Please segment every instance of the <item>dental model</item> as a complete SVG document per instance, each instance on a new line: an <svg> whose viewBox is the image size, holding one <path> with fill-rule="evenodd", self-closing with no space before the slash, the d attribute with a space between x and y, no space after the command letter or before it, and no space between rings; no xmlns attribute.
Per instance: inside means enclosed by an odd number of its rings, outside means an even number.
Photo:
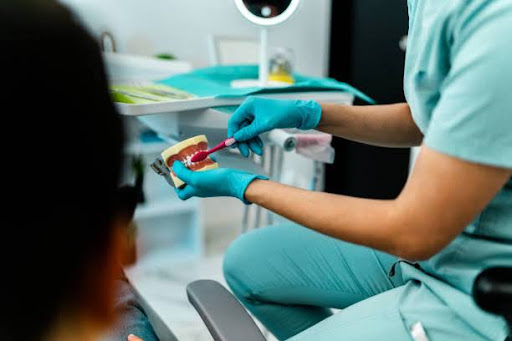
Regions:
<svg viewBox="0 0 512 341"><path fill-rule="evenodd" d="M173 146L162 152L161 156L169 170L171 178L176 188L182 188L185 184L182 180L177 177L172 170L173 165L175 161L180 161L188 168L194 171L205 171L218 168L218 163L214 162L210 157L206 157L202 161L196 162L192 162L192 157L197 154L208 150L208 141L205 135L201 135L186 140Z"/></svg>

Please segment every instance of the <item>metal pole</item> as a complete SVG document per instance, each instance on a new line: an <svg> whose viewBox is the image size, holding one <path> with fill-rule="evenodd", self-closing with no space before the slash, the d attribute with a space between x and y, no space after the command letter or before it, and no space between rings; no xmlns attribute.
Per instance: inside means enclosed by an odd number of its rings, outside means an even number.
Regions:
<svg viewBox="0 0 512 341"><path fill-rule="evenodd" d="M269 59L268 55L269 55L268 51L269 47L268 34L268 28L262 27L260 34L260 54L259 77L259 82L261 87L267 87L268 83L269 69Z"/></svg>

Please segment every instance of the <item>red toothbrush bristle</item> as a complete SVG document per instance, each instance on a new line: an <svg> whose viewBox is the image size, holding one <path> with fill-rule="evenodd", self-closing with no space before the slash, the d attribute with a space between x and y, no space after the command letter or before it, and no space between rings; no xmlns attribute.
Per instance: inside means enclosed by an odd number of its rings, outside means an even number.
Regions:
<svg viewBox="0 0 512 341"><path fill-rule="evenodd" d="M191 159L192 162L198 162L202 161L208 157L208 153L204 152L200 152L193 156Z"/></svg>

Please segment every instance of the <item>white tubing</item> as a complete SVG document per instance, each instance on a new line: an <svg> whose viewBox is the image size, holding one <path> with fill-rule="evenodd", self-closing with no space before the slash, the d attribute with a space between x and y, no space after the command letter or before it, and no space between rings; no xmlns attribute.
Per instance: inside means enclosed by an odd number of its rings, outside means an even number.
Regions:
<svg viewBox="0 0 512 341"><path fill-rule="evenodd" d="M289 152L295 149L297 144L297 140L295 136L283 130L277 129L272 131L268 134L268 138L272 144L280 148L285 151Z"/></svg>

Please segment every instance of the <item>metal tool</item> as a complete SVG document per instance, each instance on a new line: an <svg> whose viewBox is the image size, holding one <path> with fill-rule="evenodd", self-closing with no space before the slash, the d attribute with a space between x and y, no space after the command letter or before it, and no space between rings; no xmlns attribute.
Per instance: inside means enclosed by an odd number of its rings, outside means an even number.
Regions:
<svg viewBox="0 0 512 341"><path fill-rule="evenodd" d="M174 182L173 181L170 175L171 170L168 168L165 162L161 156L154 161L154 162L150 164L150 166L154 172L161 176L165 178L165 179L171 187L175 188Z"/></svg>

